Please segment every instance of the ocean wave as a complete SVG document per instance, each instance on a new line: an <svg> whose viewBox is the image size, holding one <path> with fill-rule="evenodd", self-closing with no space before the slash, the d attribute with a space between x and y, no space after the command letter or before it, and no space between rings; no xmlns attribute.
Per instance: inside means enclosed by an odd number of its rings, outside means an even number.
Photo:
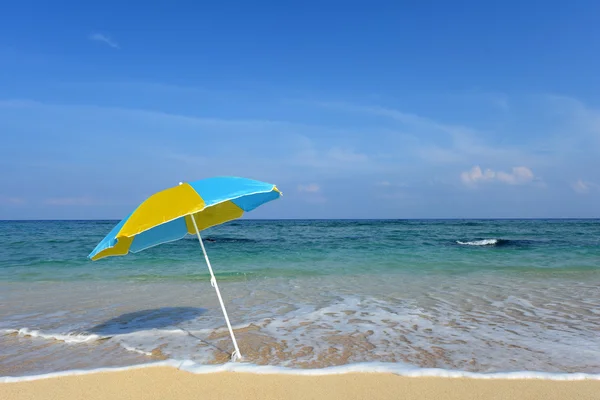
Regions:
<svg viewBox="0 0 600 400"><path fill-rule="evenodd" d="M475 246L494 246L508 243L508 241L507 240L497 239L480 239L482 240L467 241L463 241L457 240L456 243L460 245Z"/></svg>
<svg viewBox="0 0 600 400"><path fill-rule="evenodd" d="M598 326L593 316L579 323L578 329L568 329L574 319L569 315L557 314L553 308L540 307L528 297L513 293L507 297L490 296L487 289L480 292L471 291L470 297L487 306L483 320L476 326L458 322L474 315L468 312L454 314L459 307L443 293L430 292L426 297L437 305L432 310L393 297L379 298L356 296L337 296L325 305L306 304L294 297L276 301L269 295L268 303L239 305L243 314L251 315L245 322L235 317L234 331L243 332L246 348L244 365L261 365L267 368L247 370L258 373L326 374L350 372L364 367L366 372L394 372L409 376L471 376L478 374L499 378L509 369L509 377L527 378L519 371L541 379L573 379L574 375L563 371L576 371L587 376L600 373L595 350L573 354L572 348L594 348L596 342L590 333ZM159 356L167 360L194 360L188 364L191 372L216 372L214 362L220 362L231 349L228 333L218 312L201 313L202 318L197 319L195 310L191 308L189 318L182 318L183 310L169 308L122 314L90 329L74 333L72 324L61 331L23 329L4 331L26 337L36 337L76 344L73 348L82 350L61 349L62 367L69 368L68 352L74 350L76 354L109 350L116 360L120 355L118 348L152 358ZM263 292L259 287L256 292L244 297L256 300ZM474 371L465 361L466 357L472 357L477 364ZM102 366L97 357L91 356L90 367ZM567 307L573 307L573 303L551 298ZM352 352L351 358L340 357L347 349ZM509 363L510 359L519 359L519 365ZM553 328L542 322L551 319ZM282 347L286 353L271 351ZM235 362L231 368L244 368ZM443 359L435 355L442 351Z"/></svg>
<svg viewBox="0 0 600 400"><path fill-rule="evenodd" d="M544 240L520 239L512 239L490 238L476 238L478 239L464 240L456 240L456 244L463 246L475 246L484 247L488 246L493 247L499 247L524 248L529 248L533 246L548 245L549 242ZM556 241L552 242L556 244Z"/></svg>
<svg viewBox="0 0 600 400"><path fill-rule="evenodd" d="M6 334L15 334L21 337L31 337L61 341L67 343L87 343L109 338L111 336L102 336L97 334L82 332L69 332L65 333L51 332L44 332L40 330L25 328L21 328L19 329L7 329L0 331Z"/></svg>
<svg viewBox="0 0 600 400"><path fill-rule="evenodd" d="M600 380L600 374L588 373L553 373L533 371L516 371L489 373L481 373L435 368L420 368L400 363L357 363L338 366L314 369L303 369L232 362L219 365L202 365L190 360L171 360L134 365L126 367L114 367L83 370L71 370L37 375L21 376L8 376L0 377L0 383L8 383L39 380L59 377L85 375L104 372L117 372L156 367L170 367L196 374L203 374L229 372L264 374L278 374L308 376L338 375L352 373L390 373L401 376L410 377L434 377L457 378L486 379L536 379L560 381Z"/></svg>

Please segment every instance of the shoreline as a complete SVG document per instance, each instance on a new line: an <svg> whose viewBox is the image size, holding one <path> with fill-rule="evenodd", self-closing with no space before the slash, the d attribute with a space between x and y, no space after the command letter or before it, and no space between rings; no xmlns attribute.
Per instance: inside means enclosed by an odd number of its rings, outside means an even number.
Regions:
<svg viewBox="0 0 600 400"><path fill-rule="evenodd" d="M198 398L219 399L311 399L324 398L332 400L341 399L395 399L399 398L420 400L435 399L517 399L580 400L595 399L600 391L600 379L561 380L512 378L508 379L490 377L486 379L439 377L407 377L388 372L360 372L334 373L317 375L282 373L258 373L231 371L216 371L212 373L195 373L159 363L140 367L97 370L74 374L33 379L0 383L0 398L21 399L66 399L70 398L101 399L123 398L134 399L160 399L169 398L185 400Z"/></svg>
<svg viewBox="0 0 600 400"><path fill-rule="evenodd" d="M364 363L354 363L321 368L294 368L266 365L259 365L241 362L229 362L222 364L201 365L189 360L175 360L171 359L126 366L67 370L33 375L13 376L0 376L0 384L26 382L59 378L64 378L109 373L123 373L140 370L162 368L167 368L177 370L195 375L209 375L225 373L256 375L273 375L307 377L314 377L335 376L353 374L388 374L406 378L433 378L456 379L485 380L510 380L565 381L600 381L600 372L596 373L572 372L515 371L497 372L475 372L434 368L424 368L398 363L372 362Z"/></svg>

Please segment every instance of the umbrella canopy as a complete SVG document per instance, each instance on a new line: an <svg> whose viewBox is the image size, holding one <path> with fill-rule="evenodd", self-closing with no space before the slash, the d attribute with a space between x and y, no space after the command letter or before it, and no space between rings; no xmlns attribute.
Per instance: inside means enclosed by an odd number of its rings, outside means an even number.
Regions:
<svg viewBox="0 0 600 400"><path fill-rule="evenodd" d="M239 218L246 212L251 211L263 204L281 197L281 193L274 184L238 177L215 177L182 184L156 193L147 199L117 225L113 229L96 247L88 256L92 261L106 257L124 255L130 252L138 252L151 247L183 238L188 234L196 234L195 223L199 231L229 221Z"/></svg>
<svg viewBox="0 0 600 400"><path fill-rule="evenodd" d="M128 216L116 225L88 256L91 260L97 260L105 257L125 255L131 252L138 252L151 247L183 238L188 234L196 234L203 252L211 277L211 285L215 288L235 349L232 357L242 358L208 257L200 234L201 230L239 218L246 212L251 211L263 204L276 199L282 195L275 185L259 181L237 177L215 177L177 185L156 193L144 201Z"/></svg>

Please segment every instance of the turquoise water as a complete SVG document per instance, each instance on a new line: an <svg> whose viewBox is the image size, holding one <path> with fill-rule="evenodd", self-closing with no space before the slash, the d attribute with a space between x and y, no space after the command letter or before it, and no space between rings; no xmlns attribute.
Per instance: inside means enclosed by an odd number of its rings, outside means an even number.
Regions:
<svg viewBox="0 0 600 400"><path fill-rule="evenodd" d="M479 371L535 370L554 372L600 372L600 220L537 220L271 221L239 220L205 231L206 246L234 326L239 330L240 345L249 362L305 368L373 361L404 363L418 366ZM193 236L138 253L93 262L85 258L117 221L0 221L0 375L17 375L60 370L141 363L157 357L193 360L200 364L225 362L231 350L222 317L197 240Z"/></svg>
<svg viewBox="0 0 600 400"><path fill-rule="evenodd" d="M451 274L493 270L498 273L593 273L600 268L600 222L595 220L558 221L554 220L472 221L265 221L242 220L204 232L207 250L223 279L248 279L272 276L319 275L340 275L367 272L371 273L398 272ZM143 281L181 280L207 280L208 276L196 238L192 235L181 241L159 246L139 253L92 263L85 257L114 225L116 221L33 221L29 222L0 222L0 281L134 280ZM459 244L484 239L500 239L495 246L473 246Z"/></svg>

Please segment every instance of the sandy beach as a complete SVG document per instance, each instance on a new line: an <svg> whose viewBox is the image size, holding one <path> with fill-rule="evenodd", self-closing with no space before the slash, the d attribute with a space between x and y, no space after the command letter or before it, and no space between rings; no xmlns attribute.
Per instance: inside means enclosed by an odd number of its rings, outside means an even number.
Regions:
<svg viewBox="0 0 600 400"><path fill-rule="evenodd" d="M14 400L37 399L129 399L133 400L148 399L278 399L396 399L417 400L438 399L451 400L485 399L489 400L510 399L578 400L597 399L600 392L600 380L559 381L532 379L491 379L407 377L384 373L351 373L335 375L313 376L227 372L195 374L169 367L152 367L121 371L96 373L0 384L0 398Z"/></svg>

